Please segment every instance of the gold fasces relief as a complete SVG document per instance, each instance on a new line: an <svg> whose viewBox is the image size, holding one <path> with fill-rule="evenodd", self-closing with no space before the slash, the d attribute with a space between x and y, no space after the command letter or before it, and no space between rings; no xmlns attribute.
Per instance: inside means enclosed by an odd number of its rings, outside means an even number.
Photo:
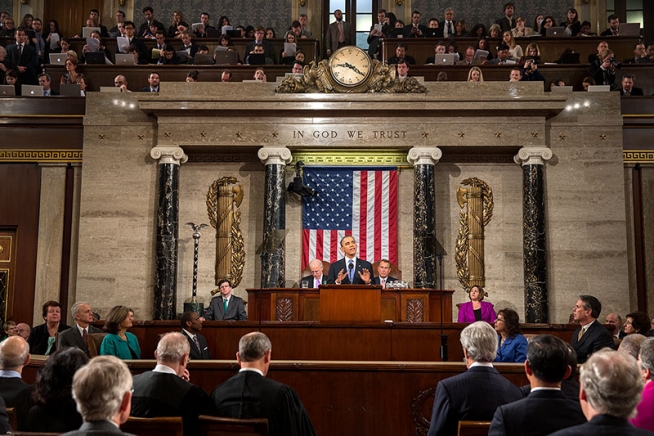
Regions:
<svg viewBox="0 0 654 436"><path fill-rule="evenodd" d="M460 217L460 227L456 243L455 258L459 281L467 293L473 285L485 286L484 241L484 228L490 223L494 206L492 190L487 183L477 178L467 178L461 183L469 188L457 187L457 199L461 208Z"/></svg>
<svg viewBox="0 0 654 436"><path fill-rule="evenodd" d="M241 212L239 208L243 199L243 189L235 177L224 177L217 180L210 186L206 200L208 216L212 227L216 228L216 247L215 280L216 286L221 279L229 279L235 288L241 282L245 261L244 242L240 227L241 219ZM214 289L211 294L214 295L219 289Z"/></svg>

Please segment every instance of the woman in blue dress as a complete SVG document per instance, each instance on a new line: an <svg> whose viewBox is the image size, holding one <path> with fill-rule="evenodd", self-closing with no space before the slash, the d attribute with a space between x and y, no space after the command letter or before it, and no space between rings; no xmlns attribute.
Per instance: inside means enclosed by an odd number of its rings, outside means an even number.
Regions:
<svg viewBox="0 0 654 436"><path fill-rule="evenodd" d="M512 309L507 308L499 311L495 320L494 325L498 335L498 348L497 355L495 359L496 362L515 362L522 363L526 360L527 342L526 338L520 333L519 322L519 315Z"/></svg>

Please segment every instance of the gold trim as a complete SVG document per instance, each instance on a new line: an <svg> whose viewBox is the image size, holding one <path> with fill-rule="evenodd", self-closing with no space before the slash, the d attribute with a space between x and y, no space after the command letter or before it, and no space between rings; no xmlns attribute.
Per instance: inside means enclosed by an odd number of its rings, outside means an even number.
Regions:
<svg viewBox="0 0 654 436"><path fill-rule="evenodd" d="M28 149L30 150L17 149L13 150L9 149L0 150L0 163L10 163L27 162L44 163L61 162L80 163L82 162L83 152L82 150L72 149L52 150L48 149Z"/></svg>
<svg viewBox="0 0 654 436"><path fill-rule="evenodd" d="M654 164L654 150L630 150L628 151L623 151L623 163L637 163Z"/></svg>
<svg viewBox="0 0 654 436"><path fill-rule="evenodd" d="M654 118L654 114L623 114L623 118Z"/></svg>
<svg viewBox="0 0 654 436"><path fill-rule="evenodd" d="M2 239L8 239L9 243L7 248L0 246L1 250L0 249L0 254L4 254L5 250L8 249L9 251L7 256L7 260L4 260L0 259L0 263L11 263L12 261L13 234L7 234L6 235L2 235Z"/></svg>
<svg viewBox="0 0 654 436"><path fill-rule="evenodd" d="M56 115L46 114L1 114L0 118L83 118L85 114L60 114Z"/></svg>
<svg viewBox="0 0 654 436"><path fill-rule="evenodd" d="M359 151L331 149L323 151L294 151L292 155L292 162L288 165L292 165L299 161L303 161L306 164L348 165L408 165L407 152L387 151L368 151L364 154Z"/></svg>

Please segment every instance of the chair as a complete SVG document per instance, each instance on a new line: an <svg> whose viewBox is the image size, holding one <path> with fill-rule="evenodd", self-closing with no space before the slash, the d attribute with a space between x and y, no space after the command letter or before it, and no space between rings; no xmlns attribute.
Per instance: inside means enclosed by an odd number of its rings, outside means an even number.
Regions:
<svg viewBox="0 0 654 436"><path fill-rule="evenodd" d="M103 340L107 333L92 333L88 335L88 343L89 353L91 358L99 355L100 349L101 344Z"/></svg>
<svg viewBox="0 0 654 436"><path fill-rule="evenodd" d="M396 265L389 261L391 268L389 275L389 276L397 278L398 280L402 280L402 272ZM379 261L372 263L373 269L372 274L376 276L377 276L377 269L380 261Z"/></svg>
<svg viewBox="0 0 654 436"><path fill-rule="evenodd" d="M326 277L328 276L330 267L330 263L326 261L323 261L323 276ZM303 268L301 273L301 277L311 276L311 271L309 266L308 263L304 270Z"/></svg>
<svg viewBox="0 0 654 436"><path fill-rule="evenodd" d="M458 426L458 436L484 436L488 435L489 430L491 423L490 421L459 421Z"/></svg>
<svg viewBox="0 0 654 436"><path fill-rule="evenodd" d="M157 417L149 418L129 417L127 421L121 425L121 430L126 433L135 434L141 436L183 436L183 424L182 417Z"/></svg>
<svg viewBox="0 0 654 436"><path fill-rule="evenodd" d="M15 408L13 407L9 408L9 406L6 410L10 427L15 430L16 428L17 430L17 413Z"/></svg>
<svg viewBox="0 0 654 436"><path fill-rule="evenodd" d="M201 435L206 436L232 436L236 435L243 436L268 436L268 423L267 419L246 419L224 418L203 415L199 416Z"/></svg>

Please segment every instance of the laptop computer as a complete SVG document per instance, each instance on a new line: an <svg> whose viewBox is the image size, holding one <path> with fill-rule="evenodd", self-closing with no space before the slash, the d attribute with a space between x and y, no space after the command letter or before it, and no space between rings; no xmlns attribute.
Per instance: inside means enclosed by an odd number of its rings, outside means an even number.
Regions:
<svg viewBox="0 0 654 436"><path fill-rule="evenodd" d="M588 92L610 92L610 85L591 85L589 86L588 87Z"/></svg>
<svg viewBox="0 0 654 436"><path fill-rule="evenodd" d="M106 64L105 53L101 51L99 52L88 52L84 54L86 64L98 65L102 65Z"/></svg>
<svg viewBox="0 0 654 436"><path fill-rule="evenodd" d="M219 38L222 36L222 32L218 29L211 28L206 30L206 34L208 38Z"/></svg>
<svg viewBox="0 0 654 436"><path fill-rule="evenodd" d="M196 54L193 60L193 64L196 65L212 65L213 63L213 58L211 55L207 54L203 54L197 53L199 54Z"/></svg>
<svg viewBox="0 0 654 436"><path fill-rule="evenodd" d="M241 38L241 31L238 29L234 29L236 30L228 30L225 34L231 38Z"/></svg>
<svg viewBox="0 0 654 436"><path fill-rule="evenodd" d="M455 54L436 54L434 60L435 58L434 63L436 65L454 65L455 59L457 57L459 57Z"/></svg>
<svg viewBox="0 0 654 436"><path fill-rule="evenodd" d="M14 85L0 85L0 96L15 96L15 89Z"/></svg>
<svg viewBox="0 0 654 436"><path fill-rule="evenodd" d="M546 37L561 37L566 36L565 31L565 27L549 27L551 28L546 28Z"/></svg>
<svg viewBox="0 0 654 436"><path fill-rule="evenodd" d="M49 56L50 64L53 65L65 65L65 62L67 58L67 54L65 53L50 53Z"/></svg>
<svg viewBox="0 0 654 436"><path fill-rule="evenodd" d="M217 51L214 53L215 59L215 65L236 65L238 61L238 52L234 51Z"/></svg>
<svg viewBox="0 0 654 436"><path fill-rule="evenodd" d="M136 63L133 54L128 54L116 53L115 55L116 65L135 65Z"/></svg>
<svg viewBox="0 0 654 436"><path fill-rule="evenodd" d="M552 86L551 88L551 92L554 93L569 93L573 92L573 86Z"/></svg>
<svg viewBox="0 0 654 436"><path fill-rule="evenodd" d="M23 84L22 86L21 84L21 95L25 97L30 97L43 96L43 88L42 86L34 85L27 85Z"/></svg>
<svg viewBox="0 0 654 436"><path fill-rule="evenodd" d="M640 36L641 27L640 23L620 23L618 32L620 36Z"/></svg>
<svg viewBox="0 0 654 436"><path fill-rule="evenodd" d="M437 29L432 28L428 28L426 32L425 33L425 37L430 38L442 37L443 33L441 29L435 28ZM405 29L397 29L402 31Z"/></svg>
<svg viewBox="0 0 654 436"><path fill-rule="evenodd" d="M247 56L247 63L250 65L265 65L265 55L263 54L251 54Z"/></svg>
<svg viewBox="0 0 654 436"><path fill-rule="evenodd" d="M61 96L81 97L81 89L79 85L75 84L60 84L59 87L59 92Z"/></svg>
<svg viewBox="0 0 654 436"><path fill-rule="evenodd" d="M90 37L92 32L97 31L99 34L101 31L100 27L83 27L82 29L83 33L82 35L84 39Z"/></svg>

